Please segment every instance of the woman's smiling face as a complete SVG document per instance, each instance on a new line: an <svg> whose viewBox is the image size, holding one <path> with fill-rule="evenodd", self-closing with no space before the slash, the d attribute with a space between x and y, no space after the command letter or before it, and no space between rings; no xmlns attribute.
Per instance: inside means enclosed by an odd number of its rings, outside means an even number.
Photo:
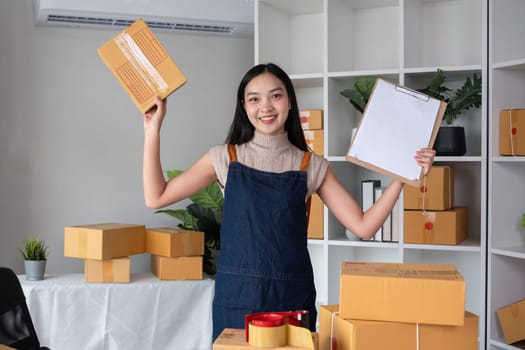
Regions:
<svg viewBox="0 0 525 350"><path fill-rule="evenodd" d="M286 89L284 83L272 74L265 72L255 77L247 84L244 94L244 108L252 125L253 125L256 131L266 135L278 135L285 132L285 123L288 117L289 110L291 108Z"/></svg>

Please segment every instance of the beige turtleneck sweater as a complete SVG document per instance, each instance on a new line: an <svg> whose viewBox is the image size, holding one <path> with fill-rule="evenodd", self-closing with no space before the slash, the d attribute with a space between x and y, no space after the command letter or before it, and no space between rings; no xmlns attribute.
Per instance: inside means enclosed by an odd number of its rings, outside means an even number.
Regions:
<svg viewBox="0 0 525 350"><path fill-rule="evenodd" d="M246 143L236 146L238 161L244 165L259 170L278 173L294 170L299 170L305 153L290 143L286 133L281 135L274 136L270 136L255 132L253 139ZM307 171L308 197L315 192L323 181L329 162L324 158L314 153L311 157ZM213 146L210 150L214 166L219 183L224 187L226 183L229 161L230 161L227 146L227 144Z"/></svg>

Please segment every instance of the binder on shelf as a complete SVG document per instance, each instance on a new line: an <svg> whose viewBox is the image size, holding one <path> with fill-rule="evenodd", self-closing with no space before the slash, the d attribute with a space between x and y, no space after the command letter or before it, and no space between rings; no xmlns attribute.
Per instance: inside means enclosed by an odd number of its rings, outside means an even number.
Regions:
<svg viewBox="0 0 525 350"><path fill-rule="evenodd" d="M433 146L447 103L403 86L378 78L375 83L374 87L346 157L348 161L396 179L416 187L422 174L421 167L417 165L414 159L415 152L421 148Z"/></svg>

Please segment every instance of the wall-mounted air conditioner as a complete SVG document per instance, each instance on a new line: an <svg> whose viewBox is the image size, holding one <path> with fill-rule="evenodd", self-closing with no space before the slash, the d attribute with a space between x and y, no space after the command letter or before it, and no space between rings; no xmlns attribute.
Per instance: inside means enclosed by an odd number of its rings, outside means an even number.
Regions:
<svg viewBox="0 0 525 350"><path fill-rule="evenodd" d="M253 0L34 0L35 20L38 25L55 26L71 26L97 28L107 28L124 27L129 25L139 18L143 18L150 28L216 35L225 35L239 37L253 37Z"/></svg>

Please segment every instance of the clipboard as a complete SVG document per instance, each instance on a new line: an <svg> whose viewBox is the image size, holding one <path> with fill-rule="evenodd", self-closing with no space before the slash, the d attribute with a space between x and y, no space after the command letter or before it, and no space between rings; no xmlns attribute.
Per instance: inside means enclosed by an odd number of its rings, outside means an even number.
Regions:
<svg viewBox="0 0 525 350"><path fill-rule="evenodd" d="M396 179L413 186L418 186L423 171L414 159L415 151L425 147L432 147L438 132L447 104L442 101L406 87L378 78L375 83L374 87L346 156L347 161Z"/></svg>

